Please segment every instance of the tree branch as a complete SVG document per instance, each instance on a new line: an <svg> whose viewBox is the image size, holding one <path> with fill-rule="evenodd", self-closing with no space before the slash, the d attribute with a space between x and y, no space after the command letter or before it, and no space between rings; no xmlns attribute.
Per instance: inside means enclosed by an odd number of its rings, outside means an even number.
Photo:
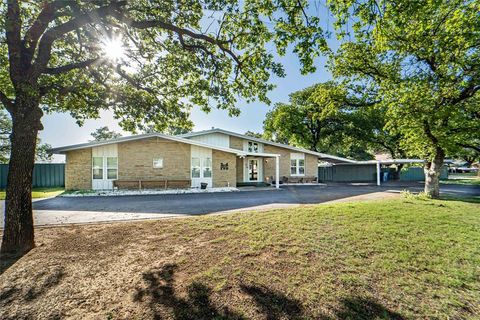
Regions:
<svg viewBox="0 0 480 320"><path fill-rule="evenodd" d="M45 31L48 26L56 17L56 11L61 8L66 6L70 2L61 0L57 0L52 2L44 2L42 11L40 13L37 18L29 29L25 34L23 41L24 53L22 56L24 63L30 65L31 61L32 61L38 40Z"/></svg>
<svg viewBox="0 0 480 320"><path fill-rule="evenodd" d="M186 36L195 39L204 41L208 43L216 45L220 49L227 54L239 65L243 64L242 63L239 58L230 48L226 47L230 42L227 40L220 40L204 34L194 32L190 30L176 26L164 21L156 20L136 21L124 15L120 12L117 11L113 13L114 17L130 26L134 28L141 29L146 29L150 28L157 27L173 32L179 35Z"/></svg>
<svg viewBox="0 0 480 320"><path fill-rule="evenodd" d="M480 153L480 146L468 145L470 144L457 143L459 146L470 149L474 150Z"/></svg>
<svg viewBox="0 0 480 320"><path fill-rule="evenodd" d="M96 57L98 58L94 58L79 62L69 64L57 67L50 68L46 68L44 72L44 73L52 75L55 75L68 72L69 71L76 69L84 68L95 64L100 63L105 59L101 58Z"/></svg>
<svg viewBox="0 0 480 320"><path fill-rule="evenodd" d="M36 78L45 71L47 65L50 60L52 46L55 40L70 32L80 28L87 24L97 21L101 17L105 17L113 14L121 7L126 5L127 1L117 1L105 6L101 7L83 14L76 15L75 18L65 23L52 28L45 32L40 41L37 57L33 66L31 74L29 76L32 78Z"/></svg>
<svg viewBox="0 0 480 320"><path fill-rule="evenodd" d="M0 100L7 110L10 111L12 110L14 105L13 101L8 98L4 93L0 91Z"/></svg>
<svg viewBox="0 0 480 320"><path fill-rule="evenodd" d="M7 12L5 24L7 45L8 45L8 51L10 63L10 76L14 84L15 85L19 79L20 75L18 71L20 66L21 52L21 29L20 8L17 0L8 0L7 7Z"/></svg>

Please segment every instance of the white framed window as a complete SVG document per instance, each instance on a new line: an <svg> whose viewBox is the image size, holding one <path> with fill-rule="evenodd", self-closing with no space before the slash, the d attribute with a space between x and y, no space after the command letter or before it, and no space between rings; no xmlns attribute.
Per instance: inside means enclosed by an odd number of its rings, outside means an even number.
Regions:
<svg viewBox="0 0 480 320"><path fill-rule="evenodd" d="M103 161L104 157L93 157L92 160L92 178L96 180L102 180L103 178L103 166L104 168Z"/></svg>
<svg viewBox="0 0 480 320"><path fill-rule="evenodd" d="M153 158L153 168L159 169L157 168L163 168L163 158Z"/></svg>
<svg viewBox="0 0 480 320"><path fill-rule="evenodd" d="M107 171L107 179L109 180L113 180L117 179L118 175L118 161L117 157L106 157Z"/></svg>
<svg viewBox="0 0 480 320"><path fill-rule="evenodd" d="M259 146L257 142L248 141L248 152L252 152L257 153L259 152Z"/></svg>
<svg viewBox="0 0 480 320"><path fill-rule="evenodd" d="M290 174L293 176L301 176L305 175L305 161L304 154L302 153L291 153L290 168Z"/></svg>
<svg viewBox="0 0 480 320"><path fill-rule="evenodd" d="M92 159L92 178L95 180L114 180L118 178L118 161L117 157L105 157L94 156Z"/></svg>
<svg viewBox="0 0 480 320"><path fill-rule="evenodd" d="M200 158L196 157L192 157L191 162L191 174L192 178L200 178Z"/></svg>
<svg viewBox="0 0 480 320"><path fill-rule="evenodd" d="M212 162L211 158L207 157L208 158L204 158L203 163L203 176L204 178L208 178L212 177Z"/></svg>

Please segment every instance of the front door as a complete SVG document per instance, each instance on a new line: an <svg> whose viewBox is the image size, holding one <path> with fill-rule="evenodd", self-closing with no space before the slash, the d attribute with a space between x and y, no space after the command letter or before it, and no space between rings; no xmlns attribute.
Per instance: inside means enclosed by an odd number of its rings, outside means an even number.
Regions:
<svg viewBox="0 0 480 320"><path fill-rule="evenodd" d="M259 179L259 163L258 159L249 159L248 162L248 180L252 182L257 182Z"/></svg>

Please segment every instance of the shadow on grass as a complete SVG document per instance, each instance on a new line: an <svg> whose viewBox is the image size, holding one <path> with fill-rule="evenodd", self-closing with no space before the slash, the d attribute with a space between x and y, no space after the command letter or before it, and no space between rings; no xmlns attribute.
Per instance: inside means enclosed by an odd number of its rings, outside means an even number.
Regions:
<svg viewBox="0 0 480 320"><path fill-rule="evenodd" d="M455 195L457 196L449 195L441 195L440 200L449 201L458 201L463 202L480 204L480 193L479 196L461 196Z"/></svg>
<svg viewBox="0 0 480 320"><path fill-rule="evenodd" d="M177 267L175 264L168 264L159 269L144 273L143 278L146 286L142 288L137 288L133 298L135 302L146 303L151 313L151 317L155 319L172 318L178 320L191 320L195 319L202 320L211 319L219 320L248 319L240 312L234 311L228 306L217 306L211 301L212 290L202 283L194 282L186 288L186 295L176 293L174 285L174 274ZM324 320L343 319L385 319L404 320L403 316L388 309L374 300L357 297L350 297L340 300L340 307L333 311L331 315L313 315L306 311L299 300L290 298L281 292L262 286L240 284L240 291L250 297L255 305L244 304L250 310L261 314L263 318L268 320L281 319L320 319Z"/></svg>
<svg viewBox="0 0 480 320"><path fill-rule="evenodd" d="M175 292L173 275L177 266L174 264L167 264L160 269L149 272L143 274L143 279L146 284L146 288L137 288L134 297L134 301L139 302L147 302L154 319L162 319L162 306L172 312L174 319L188 320L192 319L244 319L241 315L232 311L226 306L217 309L210 301L211 289L200 283L194 282L187 287L187 297L181 297ZM169 316L164 315L166 319Z"/></svg>
<svg viewBox="0 0 480 320"><path fill-rule="evenodd" d="M13 282L12 285L4 287L0 291L0 310L8 304L14 304L20 306L25 302L32 301L42 296L61 282L65 275L63 267L54 267L46 271L41 271L27 284L21 285ZM24 314L26 318L30 318L30 315Z"/></svg>
<svg viewBox="0 0 480 320"><path fill-rule="evenodd" d="M375 301L367 298L354 297L350 297L341 300L341 305L340 309L335 312L336 319L384 319L401 320L406 319L398 313L392 311Z"/></svg>

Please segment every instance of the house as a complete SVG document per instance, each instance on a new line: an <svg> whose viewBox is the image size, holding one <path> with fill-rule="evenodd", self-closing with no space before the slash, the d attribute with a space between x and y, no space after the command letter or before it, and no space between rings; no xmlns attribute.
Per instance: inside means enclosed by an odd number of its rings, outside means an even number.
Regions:
<svg viewBox="0 0 480 320"><path fill-rule="evenodd" d="M203 182L209 187L221 187L253 184L272 183L278 187L280 181L287 182L291 181L302 182L318 180L318 161L334 163L354 163L354 160L347 159L248 136L220 129L214 129L174 136L156 133L137 135L104 141L66 146L52 149L51 153L66 154L65 184L66 190L98 189L111 189L115 186L142 188L199 187Z"/></svg>

